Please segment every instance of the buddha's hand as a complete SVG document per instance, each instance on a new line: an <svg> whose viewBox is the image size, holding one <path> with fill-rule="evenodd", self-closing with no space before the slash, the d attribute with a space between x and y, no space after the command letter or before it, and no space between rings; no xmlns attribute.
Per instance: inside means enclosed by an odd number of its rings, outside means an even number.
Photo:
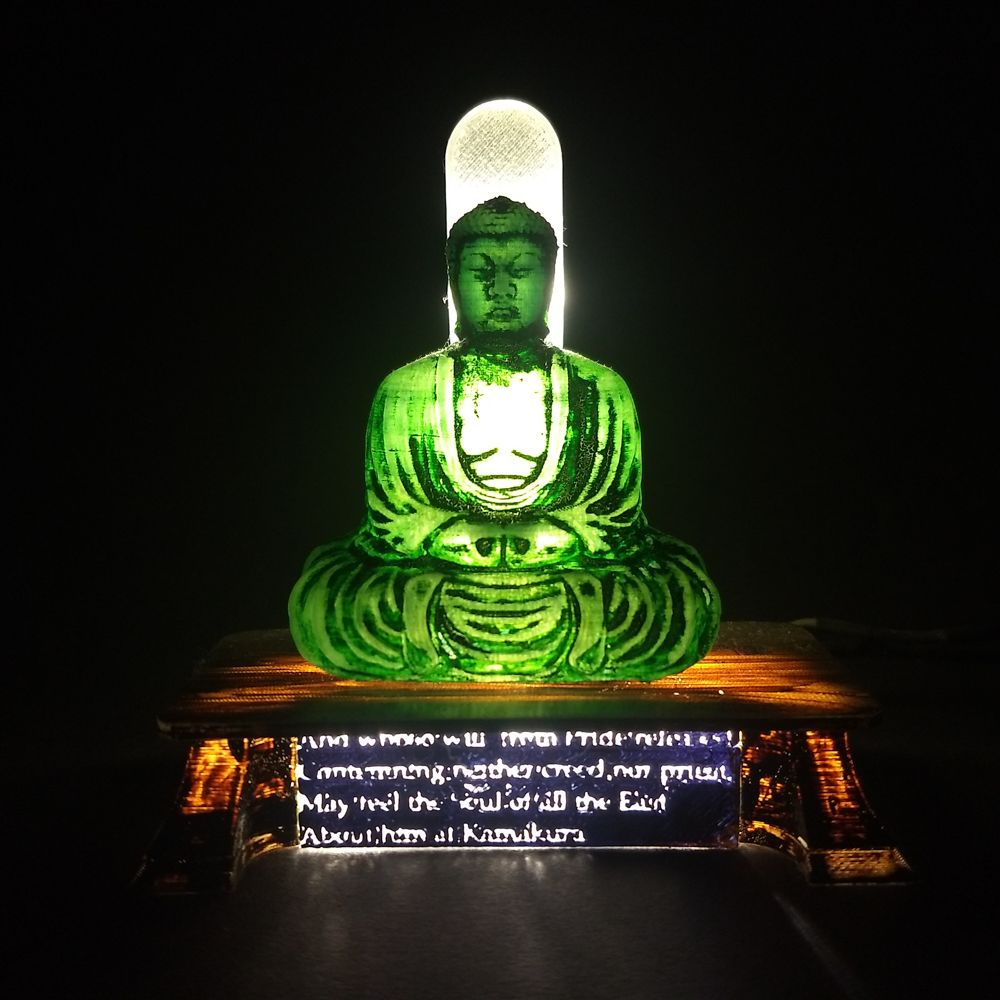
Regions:
<svg viewBox="0 0 1000 1000"><path fill-rule="evenodd" d="M577 555L579 544L576 535L545 519L508 524L462 519L447 524L429 540L428 553L434 557L471 568L521 568L553 566L569 562Z"/></svg>

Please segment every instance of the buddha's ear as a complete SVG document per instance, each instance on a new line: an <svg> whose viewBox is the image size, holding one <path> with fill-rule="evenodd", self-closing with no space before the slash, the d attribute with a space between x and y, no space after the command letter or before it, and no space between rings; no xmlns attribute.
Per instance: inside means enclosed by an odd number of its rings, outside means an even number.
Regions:
<svg viewBox="0 0 1000 1000"><path fill-rule="evenodd" d="M554 289L557 260L559 251L558 247L550 253L545 251L543 258L545 262L546 276L546 299L547 303L551 299Z"/></svg>
<svg viewBox="0 0 1000 1000"><path fill-rule="evenodd" d="M461 339L463 309L461 296L456 283L449 272L449 289L452 302L455 308L456 317L454 328L454 334Z"/></svg>
<svg viewBox="0 0 1000 1000"><path fill-rule="evenodd" d="M554 291L555 278L554 267L547 275L545 293L545 308L546 324L548 319L548 311Z"/></svg>

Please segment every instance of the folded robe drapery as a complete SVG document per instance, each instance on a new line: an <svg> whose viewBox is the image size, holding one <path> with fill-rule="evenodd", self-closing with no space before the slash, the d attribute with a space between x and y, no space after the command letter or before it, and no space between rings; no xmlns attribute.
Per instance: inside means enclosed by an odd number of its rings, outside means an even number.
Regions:
<svg viewBox="0 0 1000 1000"><path fill-rule="evenodd" d="M641 449L635 408L625 382L611 370L575 354L539 344L536 362L546 377L546 446L534 476L515 488L497 488L476 479L459 445L456 387L476 357L460 345L434 353L392 373L381 385L372 408L367 435L367 516L359 533L314 551L289 603L293 632L307 658L343 676L443 680L652 678L683 669L705 654L717 630L720 600L695 550L649 527L641 511Z"/></svg>

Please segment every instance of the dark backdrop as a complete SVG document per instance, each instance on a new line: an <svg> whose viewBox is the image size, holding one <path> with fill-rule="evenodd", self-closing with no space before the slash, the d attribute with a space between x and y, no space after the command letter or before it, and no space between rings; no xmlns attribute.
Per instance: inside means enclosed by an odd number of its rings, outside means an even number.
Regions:
<svg viewBox="0 0 1000 1000"><path fill-rule="evenodd" d="M363 511L363 432L371 399L383 375L445 341L443 150L453 124L476 102L504 95L527 100L549 117L564 144L569 347L616 368L632 387L644 433L645 507L652 524L697 546L722 592L726 618L780 620L815 614L886 626L924 628L989 622L996 602L995 383L995 223L990 24L973 9L886 3L806 13L799 4L740 13L710 3L588 15L581 8L476 7L444 17L388 8L310 17L262 3L232 10L102 4L34 16L16 40L14 201L30 222L14 246L30 277L14 281L13 297L27 306L9 341L8 429L20 466L8 492L24 506L9 523L11 589L34 691L78 714L103 699L114 713L145 720L217 637L234 630L284 625L286 597L310 548L355 528Z"/></svg>

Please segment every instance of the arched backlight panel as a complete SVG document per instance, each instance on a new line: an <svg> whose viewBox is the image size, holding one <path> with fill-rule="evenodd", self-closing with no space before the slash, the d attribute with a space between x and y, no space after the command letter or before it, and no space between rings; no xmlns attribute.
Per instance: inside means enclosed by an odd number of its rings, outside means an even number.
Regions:
<svg viewBox="0 0 1000 1000"><path fill-rule="evenodd" d="M555 231L559 244L552 296L548 313L549 341L562 347L564 306L562 156L559 140L553 127L540 112L526 103L509 99L484 102L470 111L456 124L447 145L445 157L447 233L459 218L484 201L502 195L525 204L543 216ZM450 339L455 340L456 310L449 291Z"/></svg>

